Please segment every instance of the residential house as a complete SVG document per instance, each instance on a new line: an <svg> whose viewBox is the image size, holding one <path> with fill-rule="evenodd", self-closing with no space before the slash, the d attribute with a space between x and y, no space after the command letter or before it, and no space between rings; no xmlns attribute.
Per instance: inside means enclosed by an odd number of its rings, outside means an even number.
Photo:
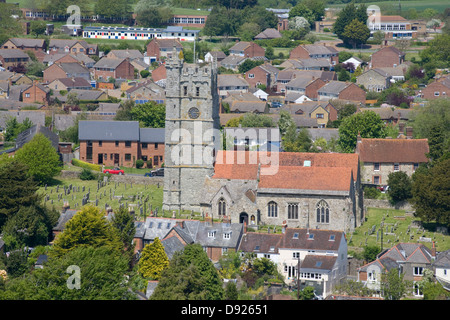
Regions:
<svg viewBox="0 0 450 320"><path fill-rule="evenodd" d="M380 70L386 73L392 77L392 82L400 81L404 81L406 76L407 71L411 64L411 63L407 61L395 67L387 67L377 68Z"/></svg>
<svg viewBox="0 0 450 320"><path fill-rule="evenodd" d="M281 148L281 136L278 128L259 128L255 127L251 128L239 127L225 127L224 132L226 139L230 140L226 143L228 148L228 142L232 142L229 144L236 150L268 151L274 151L278 152Z"/></svg>
<svg viewBox="0 0 450 320"><path fill-rule="evenodd" d="M364 61L357 57L351 57L343 62L343 64L349 64L349 63L353 64L355 70L359 67L364 63Z"/></svg>
<svg viewBox="0 0 450 320"><path fill-rule="evenodd" d="M298 78L308 78L311 80L319 78L324 81L328 81L337 80L337 74L333 71L306 70L297 70L293 68L290 68L282 70L278 73L277 82L277 92L282 93L286 93L286 84L292 80Z"/></svg>
<svg viewBox="0 0 450 320"><path fill-rule="evenodd" d="M0 81L0 99L8 99L9 97L9 92L10 82L8 81Z"/></svg>
<svg viewBox="0 0 450 320"><path fill-rule="evenodd" d="M287 68L292 68L300 70L330 70L332 65L331 64L329 59L325 58L308 58L306 59L289 59L283 62L280 66L280 67Z"/></svg>
<svg viewBox="0 0 450 320"><path fill-rule="evenodd" d="M243 93L248 92L249 86L248 82L243 78L239 75L231 74L218 74L218 83L217 88L218 86L219 96L224 99L228 94L239 93Z"/></svg>
<svg viewBox="0 0 450 320"><path fill-rule="evenodd" d="M372 111L379 115L382 120L386 123L397 124L399 125L399 133L404 135L404 127L406 122L410 120L411 109L400 108L396 107L371 107L369 108L361 108L358 110L362 112L367 111Z"/></svg>
<svg viewBox="0 0 450 320"><path fill-rule="evenodd" d="M428 139L366 139L358 136L358 138L355 152L359 155L361 163L362 178L362 182L365 183L380 185L386 185L389 173L402 171L411 176L421 163L428 162L427 154L429 153Z"/></svg>
<svg viewBox="0 0 450 320"><path fill-rule="evenodd" d="M328 59L331 65L335 65L339 63L338 52L335 48L331 46L310 44L312 45L300 45L290 51L290 59L299 59L320 58L324 58Z"/></svg>
<svg viewBox="0 0 450 320"><path fill-rule="evenodd" d="M219 63L226 58L226 54L222 51L211 51L207 53L206 53L204 57L205 58L205 62L211 63L214 59Z"/></svg>
<svg viewBox="0 0 450 320"><path fill-rule="evenodd" d="M262 113L266 114L269 113L269 106L266 101L262 101L258 99L258 101L240 101L238 100L232 101L230 105L229 104L229 109L231 113Z"/></svg>
<svg viewBox="0 0 450 320"><path fill-rule="evenodd" d="M419 96L427 100L432 100L440 98L446 98L449 96L450 92L450 77L446 77L438 81L438 80L432 82L432 83L428 84L426 88L421 89L419 92Z"/></svg>
<svg viewBox="0 0 450 320"><path fill-rule="evenodd" d="M260 100L267 101L269 94L265 91L261 89L257 88L249 88L249 93L251 93L255 96L260 99Z"/></svg>
<svg viewBox="0 0 450 320"><path fill-rule="evenodd" d="M304 116L313 119L317 119L317 124L319 128L325 128L328 122L337 120L337 109L328 101L305 101L298 104L288 104L278 108L277 112L288 111L292 115L294 114Z"/></svg>
<svg viewBox="0 0 450 320"><path fill-rule="evenodd" d="M11 38L1 45L1 49L18 49L24 51L24 52L29 51L33 52L38 60L42 61L43 57L45 56L46 46L44 39L39 39L19 38Z"/></svg>
<svg viewBox="0 0 450 320"><path fill-rule="evenodd" d="M48 104L50 97L50 91L51 90L39 83L34 83L27 88L23 90L22 95L22 101L26 103L32 103L36 102L45 104L46 105Z"/></svg>
<svg viewBox="0 0 450 320"><path fill-rule="evenodd" d="M236 55L230 55L220 61L219 66L228 69L230 69L234 71L238 71L239 67L244 61L248 59L247 57Z"/></svg>
<svg viewBox="0 0 450 320"><path fill-rule="evenodd" d="M107 79L111 78L118 79L130 79L128 80L134 79L134 66L130 63L128 59L116 59L104 57L98 61L93 67L94 71L94 79Z"/></svg>
<svg viewBox="0 0 450 320"><path fill-rule="evenodd" d="M88 81L84 78L77 77L75 78L64 78L56 79L51 82L47 85L47 87L55 91L60 91L62 90L69 91L73 89L77 89L88 90L92 89L92 87L89 81Z"/></svg>
<svg viewBox="0 0 450 320"><path fill-rule="evenodd" d="M417 28L413 29L412 23L403 17L398 15L387 16L385 15L379 15L377 18L373 19L369 16L367 25L369 29L372 37L375 32L380 31L384 32L385 40L402 39L408 39L417 38Z"/></svg>
<svg viewBox="0 0 450 320"><path fill-rule="evenodd" d="M98 44L88 44L85 40L67 39L50 39L48 49L48 53L51 54L61 53L65 53L80 54L78 53L89 55L98 55Z"/></svg>
<svg viewBox="0 0 450 320"><path fill-rule="evenodd" d="M254 37L255 40L260 40L271 39L282 38L282 36L280 32L276 29L272 28L268 28L266 29Z"/></svg>
<svg viewBox="0 0 450 320"><path fill-rule="evenodd" d="M318 100L323 100L338 99L346 101L351 101L356 102L365 103L366 99L366 92L357 85L351 82L329 81L317 91L318 95Z"/></svg>
<svg viewBox="0 0 450 320"><path fill-rule="evenodd" d="M70 94L73 94L74 94L79 101L87 101L91 102L96 101L100 102L108 99L108 95L107 92L99 90L95 90L89 89L90 90L80 89L71 89ZM66 102L69 95L69 94L65 94L63 95L59 92L54 92L54 98L56 98L61 102L65 103Z"/></svg>
<svg viewBox="0 0 450 320"><path fill-rule="evenodd" d="M395 67L401 64L405 61L405 54L394 46L387 46L389 47L384 47L371 55L370 68L376 68Z"/></svg>
<svg viewBox="0 0 450 320"><path fill-rule="evenodd" d="M265 63L255 67L245 72L245 78L248 83L250 87L254 88L260 85L264 85L268 89L276 87L277 80L277 76L280 70L269 63Z"/></svg>
<svg viewBox="0 0 450 320"><path fill-rule="evenodd" d="M149 129L151 128L139 129L139 121L96 121L84 120L79 122L80 160L92 163L108 166L118 166L116 165L131 167L135 165L136 160L141 159L145 161L152 159L152 166L161 166L164 160L164 129Z"/></svg>
<svg viewBox="0 0 450 320"><path fill-rule="evenodd" d="M243 255L246 253L250 253L254 254L258 258L265 258L270 260L280 269L282 268L278 266L280 254L279 253L279 248L283 240L284 234L278 233L274 233L270 232L270 226L267 233L255 232L247 232L243 234L242 239L239 246L239 251L241 251Z"/></svg>
<svg viewBox="0 0 450 320"><path fill-rule="evenodd" d="M160 167L164 164L165 136L165 128L140 128L139 151L139 158L146 162L148 168Z"/></svg>
<svg viewBox="0 0 450 320"><path fill-rule="evenodd" d="M127 49L123 50L111 50L106 56L106 58L115 59L127 59L127 57L130 61L135 60L139 60L143 62L144 61L144 57L142 53L138 50L132 49Z"/></svg>
<svg viewBox="0 0 450 320"><path fill-rule="evenodd" d="M90 73L89 69L85 67L78 63L55 63L43 70L43 81L49 83L57 79L66 78L83 78L88 81L90 81Z"/></svg>
<svg viewBox="0 0 450 320"><path fill-rule="evenodd" d="M318 90L324 86L326 82L319 78L312 77L297 77L293 79L285 85L286 91L286 97L287 99L289 94L293 93L301 95L304 95L311 100L318 100Z"/></svg>
<svg viewBox="0 0 450 320"><path fill-rule="evenodd" d="M380 292L381 290L382 274L386 274L393 269L404 275L404 281L413 281L413 291L415 296L420 297L424 297L418 284L423 278L425 269L432 270L432 263L435 257L435 253L423 244L419 243L400 243L384 251L377 256L377 259L359 268L357 276L357 281L362 283L368 288Z"/></svg>
<svg viewBox="0 0 450 320"><path fill-rule="evenodd" d="M50 55L46 55L43 60L43 63L49 66L55 63L57 64L60 63L78 63L85 67L89 69L92 68L95 63L95 60L94 60L90 57L88 55L80 54L77 55L68 53L58 53Z"/></svg>
<svg viewBox="0 0 450 320"><path fill-rule="evenodd" d="M374 68L366 71L356 78L356 84L359 86L363 85L366 90L376 92L380 92L390 87L391 83L392 76L382 70L383 69Z"/></svg>
<svg viewBox="0 0 450 320"><path fill-rule="evenodd" d="M248 58L255 59L264 59L265 57L265 49L259 45L254 42L251 42L241 41L239 42L238 42L229 49L230 55L236 55Z"/></svg>
<svg viewBox="0 0 450 320"><path fill-rule="evenodd" d="M21 123L27 119L35 125L41 126L45 126L45 112L36 110L12 110L8 111L0 111L0 130L3 131L6 129L6 124L9 119L15 118L18 123Z"/></svg>
<svg viewBox="0 0 450 320"><path fill-rule="evenodd" d="M151 80L147 80L132 87L126 90L126 95L128 99L134 100L136 104L144 103L150 101L154 101L158 103L165 103L165 93L164 89L155 83Z"/></svg>
<svg viewBox="0 0 450 320"><path fill-rule="evenodd" d="M437 281L443 286L445 290L450 291L450 250L445 250L447 251L442 252L437 255L436 259L433 263L432 266L434 270L434 274ZM431 251L435 250L434 245Z"/></svg>
<svg viewBox="0 0 450 320"><path fill-rule="evenodd" d="M26 75L25 74L12 72L6 70L2 72L0 72L0 83L8 83L11 85L31 85L34 81Z"/></svg>
<svg viewBox="0 0 450 320"><path fill-rule="evenodd" d="M21 50L17 49L0 49L0 66L6 69L16 66L20 64L25 65L30 61L30 57L26 53Z"/></svg>
<svg viewBox="0 0 450 320"><path fill-rule="evenodd" d="M154 82L160 86L164 88L165 88L165 83L167 76L166 68L164 64L162 64L158 66L158 67L151 71L151 77Z"/></svg>
<svg viewBox="0 0 450 320"><path fill-rule="evenodd" d="M150 60L150 64L152 62L161 60L161 57L167 58L171 57L171 56L175 48L177 55L181 52L183 48L182 44L176 39L153 39L146 47L147 52L147 56Z"/></svg>
<svg viewBox="0 0 450 320"><path fill-rule="evenodd" d="M58 135L51 131L51 130L44 126L39 125L35 125L30 128L23 131L23 132L19 133L16 139L15 151L19 149L25 144L32 140L35 135L39 133L42 133L45 137L49 139L53 148L58 152L59 148L59 139Z"/></svg>
<svg viewBox="0 0 450 320"><path fill-rule="evenodd" d="M278 270L285 278L285 282L295 285L299 279L301 289L308 286L313 287L316 295L325 297L332 293L335 287L346 279L348 266L347 257L347 242L344 231L332 230L322 230L310 228L287 228L284 226L284 232L278 248L279 255Z"/></svg>
<svg viewBox="0 0 450 320"><path fill-rule="evenodd" d="M295 115L291 115L294 122L297 128L318 128L318 126L317 119L310 118L304 115L294 114ZM226 126L226 125L231 119L236 118L243 116L242 114L238 113L219 113L220 121L221 126ZM278 123L279 118L280 120L280 114L270 113L268 114L263 114L266 116L270 118L275 122L273 123Z"/></svg>
<svg viewBox="0 0 450 320"><path fill-rule="evenodd" d="M307 130L313 142L317 140L318 139L322 138L329 142L333 140L337 141L339 138L339 132L337 128L309 128L305 129Z"/></svg>

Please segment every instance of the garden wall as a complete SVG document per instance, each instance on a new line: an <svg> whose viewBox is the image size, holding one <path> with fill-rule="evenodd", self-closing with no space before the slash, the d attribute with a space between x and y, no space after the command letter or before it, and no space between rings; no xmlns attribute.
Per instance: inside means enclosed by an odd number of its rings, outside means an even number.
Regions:
<svg viewBox="0 0 450 320"><path fill-rule="evenodd" d="M364 206L367 207L379 208L394 209L399 209L407 211L415 211L412 205L408 202L404 201L399 203L394 206L387 200L371 199L364 199Z"/></svg>

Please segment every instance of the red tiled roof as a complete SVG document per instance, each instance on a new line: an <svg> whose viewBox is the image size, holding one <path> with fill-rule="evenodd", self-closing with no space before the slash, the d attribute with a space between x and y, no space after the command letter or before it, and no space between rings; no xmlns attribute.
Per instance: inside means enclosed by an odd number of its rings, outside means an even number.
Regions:
<svg viewBox="0 0 450 320"><path fill-rule="evenodd" d="M400 163L420 163L427 162L428 160L425 154L429 152L428 139L366 139L362 138L360 143L357 144L357 152L360 156L361 162Z"/></svg>
<svg viewBox="0 0 450 320"><path fill-rule="evenodd" d="M289 166L279 166L276 174L270 175L260 175L258 188L285 189L310 190L322 190L345 191L349 191L351 186L352 172L351 168L340 167L336 168L332 167L311 167Z"/></svg>

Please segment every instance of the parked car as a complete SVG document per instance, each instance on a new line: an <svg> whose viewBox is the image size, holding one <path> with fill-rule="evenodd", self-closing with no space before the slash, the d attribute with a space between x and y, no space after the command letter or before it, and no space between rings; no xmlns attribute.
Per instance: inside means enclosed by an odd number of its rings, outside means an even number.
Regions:
<svg viewBox="0 0 450 320"><path fill-rule="evenodd" d="M164 176L164 168L160 168L156 169L151 171L152 176Z"/></svg>
<svg viewBox="0 0 450 320"><path fill-rule="evenodd" d="M103 170L103 173L116 174L120 175L124 175L124 170L121 169L117 167L113 168L115 169L107 169Z"/></svg>

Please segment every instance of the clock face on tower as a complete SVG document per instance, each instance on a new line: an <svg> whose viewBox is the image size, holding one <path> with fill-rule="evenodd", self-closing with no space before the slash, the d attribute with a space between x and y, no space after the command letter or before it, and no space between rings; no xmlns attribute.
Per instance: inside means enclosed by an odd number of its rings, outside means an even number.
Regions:
<svg viewBox="0 0 450 320"><path fill-rule="evenodd" d="M193 107L189 109L188 114L191 119L197 119L199 117L200 113L198 109L199 108Z"/></svg>

